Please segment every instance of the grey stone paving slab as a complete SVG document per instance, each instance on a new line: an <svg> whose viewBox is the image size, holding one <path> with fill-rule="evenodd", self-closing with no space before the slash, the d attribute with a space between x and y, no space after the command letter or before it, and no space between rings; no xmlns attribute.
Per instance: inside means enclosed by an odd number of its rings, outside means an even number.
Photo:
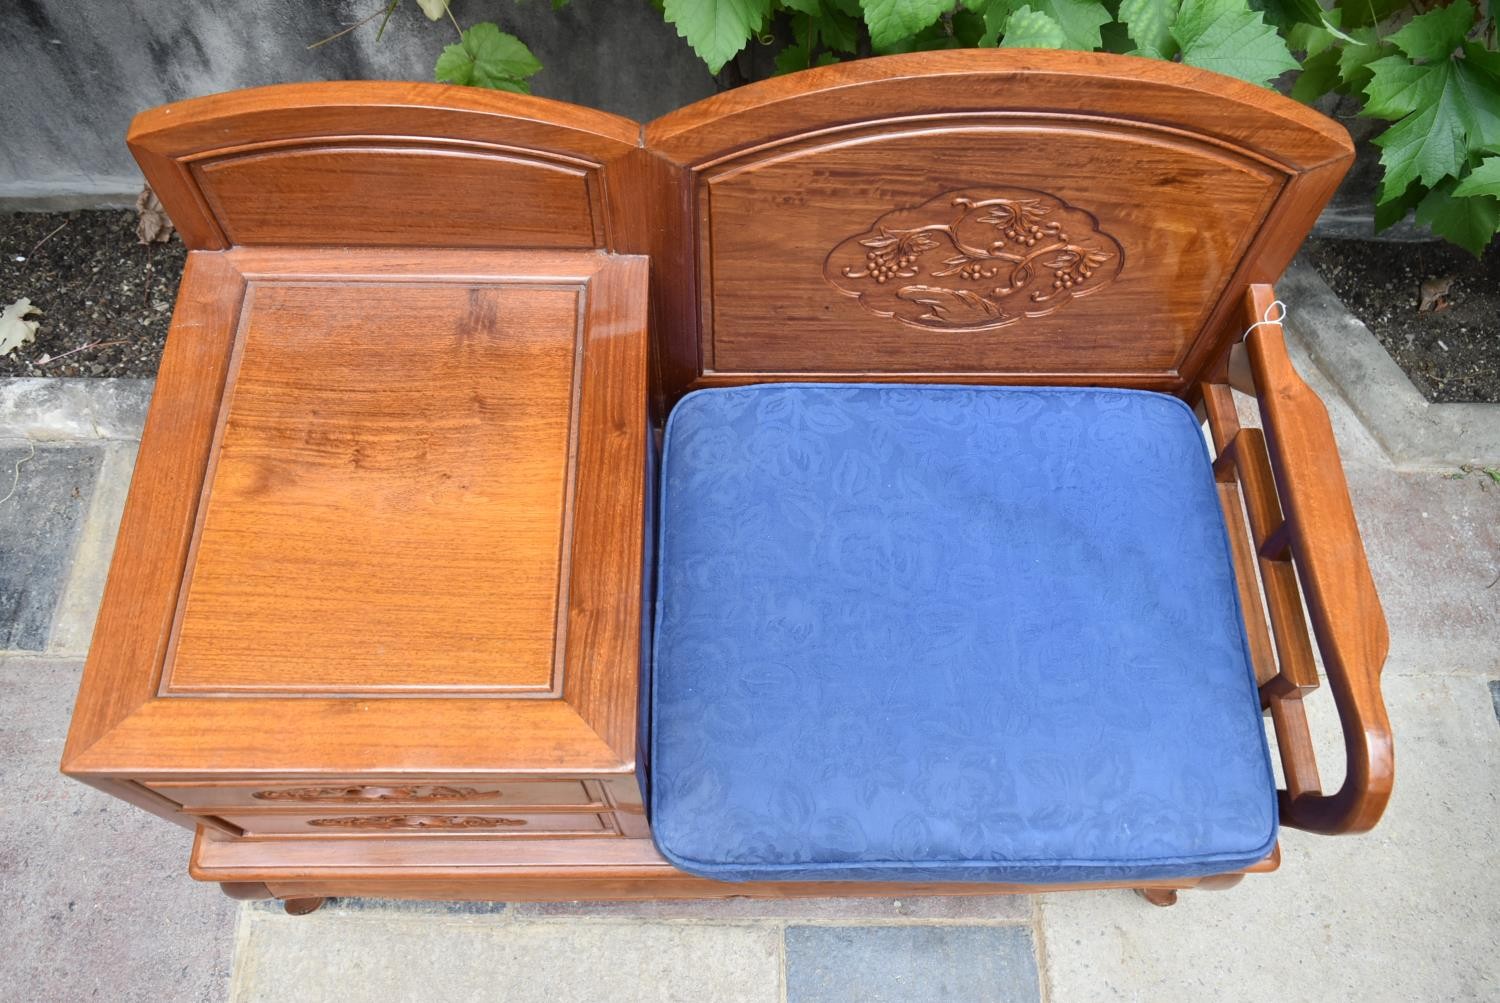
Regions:
<svg viewBox="0 0 1500 1003"><path fill-rule="evenodd" d="M0 445L0 497L11 496L0 504L0 650L41 651L45 649L54 611L60 598L103 455L97 447L40 446L11 443Z"/></svg>
<svg viewBox="0 0 1500 1003"><path fill-rule="evenodd" d="M139 439L155 381L142 379L89 379L11 378L0 380L0 436L29 438L46 441L86 439Z"/></svg>
<svg viewBox="0 0 1500 1003"><path fill-rule="evenodd" d="M1500 486L1479 470L1464 474L1455 467L1399 470L1361 424L1348 403L1294 340L1288 344L1300 373L1327 404L1369 561L1389 624L1391 645L1386 672L1404 674L1436 672L1494 674L1500 671L1500 496ZM1242 425L1259 425L1259 418L1249 398L1236 394Z"/></svg>
<svg viewBox="0 0 1500 1003"><path fill-rule="evenodd" d="M1478 473L1455 479L1437 473L1349 469L1346 474L1376 585L1387 617L1392 644L1385 674L1436 673L1500 674L1500 514L1500 486Z"/></svg>
<svg viewBox="0 0 1500 1003"><path fill-rule="evenodd" d="M58 765L81 669L80 661L12 656L0 658L0 692L5 693L5 713L0 716L0 965L0 999L23 1001L221 1001L227 992L236 905L215 889L185 876L191 833L58 774Z"/></svg>
<svg viewBox="0 0 1500 1003"><path fill-rule="evenodd" d="M681 919L711 921L777 920L843 922L963 921L968 922L1023 923L1032 919L1032 898L1022 895L989 896L923 896L903 898L856 898L687 900L532 903L518 903L510 907L514 915L527 917L638 918L646 920L672 920Z"/></svg>
<svg viewBox="0 0 1500 1003"><path fill-rule="evenodd" d="M1277 290L1289 307L1287 329L1337 386L1367 428L1399 465L1452 467L1465 462L1500 463L1500 404L1434 404L1427 402L1364 324L1352 315L1312 267L1298 261L1277 284Z"/></svg>
<svg viewBox="0 0 1500 1003"><path fill-rule="evenodd" d="M1027 927L933 926L858 927L790 926L785 933L787 1003L971 1003L1036 1001L1040 999L1033 940Z"/></svg>
<svg viewBox="0 0 1500 1003"><path fill-rule="evenodd" d="M254 908L244 910L230 998L237 1003L284 1003L295 1000L335 1000L428 1003L435 1000L503 1000L509 1003L570 1003L586 1001L714 1003L775 1003L780 999L781 930L771 926L628 923L508 922L487 915L439 922L423 916L325 913L293 918Z"/></svg>
<svg viewBox="0 0 1500 1003"><path fill-rule="evenodd" d="M1396 785L1386 816L1368 835L1329 837L1282 830L1282 868L1270 875L1250 875L1236 888L1215 892L1184 892L1174 908L1155 909L1127 891L1042 896L1041 915L1050 1003L1116 1000L1323 1003L1334 1000L1405 1001L1500 1000L1500 969L1494 947L1500 940L1500 876L1495 839L1500 827L1500 738L1485 680L1472 677L1386 675L1384 686L1396 748ZM1335 786L1342 771L1333 701L1321 691L1309 705L1326 790Z"/></svg>
<svg viewBox="0 0 1500 1003"><path fill-rule="evenodd" d="M55 654L86 654L99 608L138 448L136 442L120 441L103 444L104 453L66 583L55 610L47 650Z"/></svg>

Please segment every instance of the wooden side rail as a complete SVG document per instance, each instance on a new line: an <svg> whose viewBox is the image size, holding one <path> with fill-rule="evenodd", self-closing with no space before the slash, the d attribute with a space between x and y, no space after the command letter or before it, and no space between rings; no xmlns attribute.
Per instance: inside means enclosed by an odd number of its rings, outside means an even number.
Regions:
<svg viewBox="0 0 1500 1003"><path fill-rule="evenodd" d="M1237 323L1251 330L1244 343L1264 429L1240 428L1230 387L1222 382L1202 385L1203 401L1218 457L1215 463L1262 701L1272 717L1287 786L1281 793L1281 818L1289 826L1322 833L1363 832L1378 822L1391 794L1394 768L1392 736L1380 689L1380 673L1388 648L1388 634L1341 469L1327 410L1290 364L1280 324L1263 322L1276 296L1269 285L1254 285L1248 291ZM1341 720L1347 761L1344 785L1333 795L1322 792L1302 698L1320 685L1305 623L1310 622Z"/></svg>

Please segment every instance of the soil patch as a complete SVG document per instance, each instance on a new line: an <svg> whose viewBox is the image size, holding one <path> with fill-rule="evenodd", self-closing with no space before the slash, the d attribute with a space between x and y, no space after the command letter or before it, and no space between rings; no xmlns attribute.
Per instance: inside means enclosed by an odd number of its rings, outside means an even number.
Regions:
<svg viewBox="0 0 1500 1003"><path fill-rule="evenodd" d="M43 313L29 318L41 322L35 339L0 359L0 377L38 376L61 377L153 377L157 370L187 250L175 236L169 243L144 246L137 242L135 212L127 210L92 210L61 213L0 213L0 308L25 296Z"/></svg>
<svg viewBox="0 0 1500 1003"><path fill-rule="evenodd" d="M1402 243L1353 240L1312 240L1305 246L1306 255L1346 306L1366 325L1429 401L1447 403L1470 402L1500 403L1500 248L1492 246L1481 260L1445 243ZM1425 282L1431 294L1446 280L1451 280L1437 310L1419 310Z"/></svg>

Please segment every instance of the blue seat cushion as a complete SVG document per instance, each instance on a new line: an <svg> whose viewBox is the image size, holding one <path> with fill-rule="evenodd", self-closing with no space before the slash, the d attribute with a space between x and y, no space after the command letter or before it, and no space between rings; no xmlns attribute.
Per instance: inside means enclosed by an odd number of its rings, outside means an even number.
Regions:
<svg viewBox="0 0 1500 1003"><path fill-rule="evenodd" d="M1221 511L1198 421L1180 400L1155 393L1078 388L770 384L690 393L670 414L663 454L657 618L650 695L649 805L655 842L681 870L721 880L1062 882L1196 876L1241 868L1267 856L1277 836L1276 794Z"/></svg>

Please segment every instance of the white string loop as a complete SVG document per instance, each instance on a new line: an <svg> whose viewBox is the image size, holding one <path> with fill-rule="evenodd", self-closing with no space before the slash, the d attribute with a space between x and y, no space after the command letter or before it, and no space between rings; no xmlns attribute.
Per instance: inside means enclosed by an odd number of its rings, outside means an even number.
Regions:
<svg viewBox="0 0 1500 1003"><path fill-rule="evenodd" d="M1240 340L1243 341L1254 330L1263 326L1278 326L1285 320L1288 311L1284 302L1278 299L1272 302L1263 313L1263 318L1249 326L1243 333Z"/></svg>

